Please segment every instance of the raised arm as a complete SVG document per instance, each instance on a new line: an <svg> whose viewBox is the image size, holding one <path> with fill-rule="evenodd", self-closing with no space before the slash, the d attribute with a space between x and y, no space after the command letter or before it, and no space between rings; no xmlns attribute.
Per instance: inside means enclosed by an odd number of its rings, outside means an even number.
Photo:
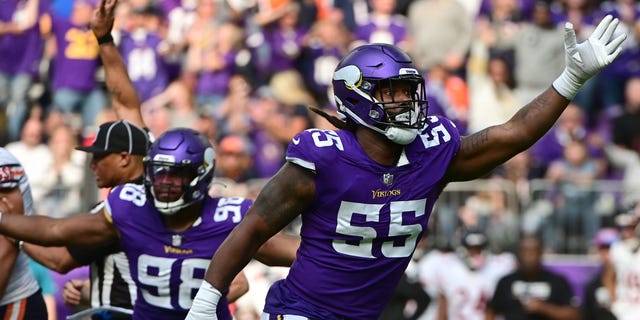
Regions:
<svg viewBox="0 0 640 320"><path fill-rule="evenodd" d="M127 73L127 69L118 49L113 40L111 34L115 17L114 12L117 4L117 0L101 0L99 6L94 12L91 22L91 28L99 43L99 54L105 70L105 79L107 87L112 98L112 104L118 118L124 120L126 120L142 128L145 127L142 117L141 110L141 102L133 84Z"/></svg>
<svg viewBox="0 0 640 320"><path fill-rule="evenodd" d="M553 85L520 110L506 123L488 128L469 136L462 138L461 147L447 171L445 181L462 181L478 178L517 154L530 147L550 129L584 83L615 59L621 51L621 45L627 35L623 34L612 40L613 34L619 23L619 19L614 19L610 16L606 16L593 32L589 39L577 45L575 33L571 24L567 23L565 27L565 55L566 67L560 76L554 81Z"/></svg>
<svg viewBox="0 0 640 320"><path fill-rule="evenodd" d="M297 165L287 163L265 186L241 223L234 229L215 253L205 276L205 280L199 290L187 319L215 319L217 303L222 293L227 290L232 280L247 264L266 241L286 226L308 206L315 196L315 180L312 172Z"/></svg>

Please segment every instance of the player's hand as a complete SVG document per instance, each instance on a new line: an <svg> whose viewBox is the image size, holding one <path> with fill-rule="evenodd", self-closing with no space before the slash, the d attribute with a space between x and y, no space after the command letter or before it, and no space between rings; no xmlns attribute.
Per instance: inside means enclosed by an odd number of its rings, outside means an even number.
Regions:
<svg viewBox="0 0 640 320"><path fill-rule="evenodd" d="M222 295L220 291L214 287L207 281L203 280L201 285L195 297L191 308L185 320L217 320L217 305Z"/></svg>
<svg viewBox="0 0 640 320"><path fill-rule="evenodd" d="M117 4L117 0L101 0L97 8L94 12L93 16L90 23L92 30L97 39L111 33L113 26L115 18L114 13L115 8Z"/></svg>
<svg viewBox="0 0 640 320"><path fill-rule="evenodd" d="M532 298L527 301L527 302L523 304L524 309L528 312L531 313L540 313L541 310L545 308L545 304L546 303L541 300L536 298Z"/></svg>
<svg viewBox="0 0 640 320"><path fill-rule="evenodd" d="M568 21L565 25L565 34L564 38L565 54L565 68L562 74L554 81L553 86L561 95L569 100L573 99L581 87L586 81L612 62L622 51L621 45L626 38L626 34L622 34L611 40L614 32L619 24L619 20L607 15L599 24L587 40L581 43L577 44L575 31L572 24Z"/></svg>
<svg viewBox="0 0 640 320"><path fill-rule="evenodd" d="M82 295L81 291L84 285L85 280L77 279L73 279L66 282L62 294L63 300L65 304L72 305L74 306L80 304L82 299Z"/></svg>
<svg viewBox="0 0 640 320"><path fill-rule="evenodd" d="M0 211L4 214L15 214L16 206L17 208L16 204L12 203L13 198L15 198L20 201L22 201L22 197L8 197L10 198L4 197L0 197ZM20 213L18 214L22 214L24 213Z"/></svg>

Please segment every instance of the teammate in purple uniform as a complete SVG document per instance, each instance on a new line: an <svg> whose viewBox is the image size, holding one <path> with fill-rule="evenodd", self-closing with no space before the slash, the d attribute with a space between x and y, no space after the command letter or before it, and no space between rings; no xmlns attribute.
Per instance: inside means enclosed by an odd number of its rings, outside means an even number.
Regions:
<svg viewBox="0 0 640 320"><path fill-rule="evenodd" d="M358 47L343 58L334 72L333 81L336 102L346 121L325 115L339 130L307 130L293 137L286 154L287 162L264 188L243 220L216 251L187 319L214 319L219 299L236 273L244 267L261 244L299 215L302 219L301 244L287 278L272 285L267 296L262 319L376 319L386 305L413 253L418 239L423 235L433 205L447 182L476 179L530 146L548 130L584 82L613 60L619 54L624 35L611 39L619 21L607 16L586 42L576 44L575 32L570 24L566 27L566 68L550 87L507 122L463 138L449 120L427 115L424 81L408 55L391 45L374 44Z"/></svg>
<svg viewBox="0 0 640 320"><path fill-rule="evenodd" d="M114 188L102 205L95 209L93 214L84 214L62 219L54 219L42 216L4 215L0 225L0 233L18 239L42 245L64 245L97 246L119 238L122 249L126 254L131 276L137 286L137 299L134 306L133 319L184 319L203 278L210 260L215 250L244 216L252 201L244 198L211 198L207 193L214 171L214 149L203 135L192 129L173 129L165 133L153 143L144 161L144 185L126 184ZM256 257L265 264L286 266L291 264L298 244L296 238L280 236L274 238L259 250ZM224 299L220 303L226 306L217 310L217 317L221 319L232 319ZM9 212L10 203L3 200L0 204L0 211Z"/></svg>

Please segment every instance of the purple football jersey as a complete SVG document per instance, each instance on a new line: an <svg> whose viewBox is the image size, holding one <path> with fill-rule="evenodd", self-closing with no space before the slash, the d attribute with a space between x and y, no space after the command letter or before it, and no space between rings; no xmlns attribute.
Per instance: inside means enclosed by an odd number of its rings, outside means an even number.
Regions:
<svg viewBox="0 0 640 320"><path fill-rule="evenodd" d="M456 128L448 119L431 116L422 132L405 150L397 166L392 167L380 165L367 156L352 132L312 129L303 132L294 137L287 151L286 160L316 172L316 198L311 210L302 214L301 244L295 261L284 283L290 292L313 307L293 310L285 304L272 304L268 297L265 312L272 314L296 314L319 319L328 317L309 310L321 308L335 314L337 319L376 319L388 302L414 251L417 242L425 231L431 211L441 191L441 181L450 163L460 146L460 136Z"/></svg>
<svg viewBox="0 0 640 320"><path fill-rule="evenodd" d="M88 26L83 26L75 25L66 19L60 17L54 16L52 27L52 32L55 36L57 50L55 56L52 61L52 67L51 84L54 91L60 89L69 89L88 92L94 89L98 84L96 80L96 72L100 65L99 52L99 47L94 35Z"/></svg>
<svg viewBox="0 0 640 320"><path fill-rule="evenodd" d="M305 36L306 36L307 32L304 28L299 27L292 30L285 30L276 25L264 31L265 41L269 44L270 52L269 70L270 74L274 74L280 72L296 68L296 64L301 54Z"/></svg>
<svg viewBox="0 0 640 320"><path fill-rule="evenodd" d="M163 92L167 87L170 82L169 75L169 70L166 62L162 56L158 53L158 48L163 40L157 32L135 31L131 33L123 33L121 41L119 45L119 50L125 62L129 76L142 101L145 101Z"/></svg>
<svg viewBox="0 0 640 320"><path fill-rule="evenodd" d="M136 184L120 185L110 193L105 203L105 208L120 233L122 248L128 258L131 275L137 286L137 300L134 307L134 319L184 319L190 308L214 253L234 227L241 221L252 202L243 198L205 198L201 217L188 229L181 232L172 231L164 226L161 213L155 208L151 199L147 200L144 187ZM226 300L222 298L217 312L219 319L231 319Z"/></svg>
<svg viewBox="0 0 640 320"><path fill-rule="evenodd" d="M407 28L403 17L396 15L385 19L377 19L373 18L357 28L355 34L356 39L365 41L369 43L387 43L396 45L405 40L407 33Z"/></svg>
<svg viewBox="0 0 640 320"><path fill-rule="evenodd" d="M236 65L235 61L237 54L237 50L232 50L224 55L223 58L226 64L221 69L213 71L211 70L207 70L201 71L198 80L196 87L196 95L226 95L228 92L228 83L236 71Z"/></svg>
<svg viewBox="0 0 640 320"><path fill-rule="evenodd" d="M19 74L27 74L36 77L42 56L44 46L40 31L40 24L38 21L34 26L18 34L7 33L0 35L0 72L12 76ZM0 1L0 24L8 22L15 21L16 16L25 16L16 12L25 8L27 1L7 0L9 1ZM45 1L40 1L38 11L39 19L43 18L48 14L50 7L50 3Z"/></svg>

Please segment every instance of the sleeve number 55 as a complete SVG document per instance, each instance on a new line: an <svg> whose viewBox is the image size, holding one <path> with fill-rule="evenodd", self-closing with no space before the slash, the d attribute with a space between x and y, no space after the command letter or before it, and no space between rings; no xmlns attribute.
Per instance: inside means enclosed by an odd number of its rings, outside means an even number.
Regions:
<svg viewBox="0 0 640 320"><path fill-rule="evenodd" d="M421 200L405 201L396 201L390 203L390 222L388 235L378 235L376 230L372 227L362 226L355 226L351 224L352 218L355 214L366 215L366 222L379 222L380 214L383 204L369 204L344 201L342 202L338 213L336 231L339 234L361 238L357 244L350 244L343 240L334 240L332 244L334 249L338 252L353 256L368 258L375 258L373 254L373 242L376 238L383 237L394 237L407 236L403 246L394 246L394 240L382 242L381 252L385 257L394 258L407 257L411 255L417 243L418 237L422 230L422 224L403 224L403 213L408 212L414 212L416 217L424 216L425 212L426 198Z"/></svg>

